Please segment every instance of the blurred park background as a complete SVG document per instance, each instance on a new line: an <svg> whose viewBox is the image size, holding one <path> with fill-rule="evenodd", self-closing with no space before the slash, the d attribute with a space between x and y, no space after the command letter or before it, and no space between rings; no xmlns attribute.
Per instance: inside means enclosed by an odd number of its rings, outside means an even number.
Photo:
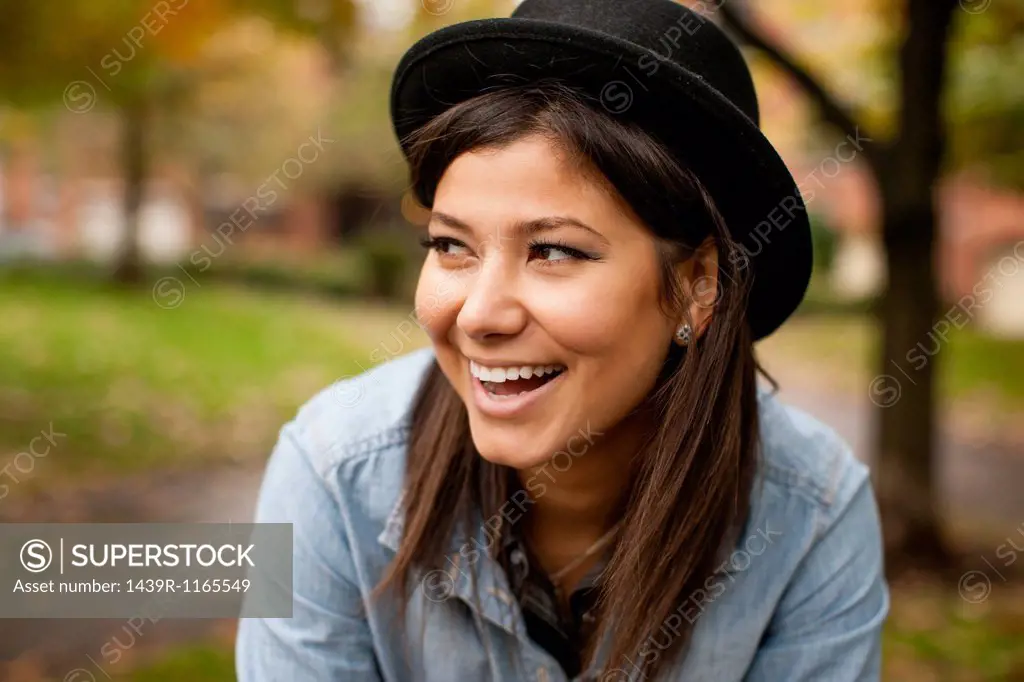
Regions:
<svg viewBox="0 0 1024 682"><path fill-rule="evenodd" d="M428 342L411 318L411 297L422 254L414 235L423 212L405 196L405 169L387 117L389 77L402 52L421 34L457 20L509 14L516 3L502 0L0 0L0 522L247 521L266 458L283 423L318 389ZM1024 243L1024 2L1020 0L708 0L687 3L723 24L745 45L760 95L763 128L788 162L813 215L817 265L811 292L795 319L758 347L762 362L780 383L782 397L833 424L872 467L884 515L893 604L885 635L885 680L1024 680ZM135 632L119 621L0 621L0 680L231 681L233 622L162 620ZM39 434L49 435L46 455L24 452ZM99 652L112 641L123 654L115 664Z"/></svg>

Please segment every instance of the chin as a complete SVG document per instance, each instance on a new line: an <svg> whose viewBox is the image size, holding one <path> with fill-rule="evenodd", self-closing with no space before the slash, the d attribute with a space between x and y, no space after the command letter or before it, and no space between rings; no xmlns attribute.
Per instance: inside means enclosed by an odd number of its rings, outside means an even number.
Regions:
<svg viewBox="0 0 1024 682"><path fill-rule="evenodd" d="M495 432L496 430L489 427L478 429L471 424L471 433L475 448L482 458L494 464L510 467L519 470L542 465L549 460L553 452L559 449L554 443L549 445L533 442L527 436Z"/></svg>

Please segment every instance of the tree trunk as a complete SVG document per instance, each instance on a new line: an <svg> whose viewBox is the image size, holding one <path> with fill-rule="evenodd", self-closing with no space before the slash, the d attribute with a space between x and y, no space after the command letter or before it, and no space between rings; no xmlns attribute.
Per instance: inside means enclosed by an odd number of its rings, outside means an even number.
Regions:
<svg viewBox="0 0 1024 682"><path fill-rule="evenodd" d="M916 565L934 570L947 568L951 558L941 535L937 496L935 375L944 341L934 328L940 303L935 271L936 221L935 192L944 152L945 131L941 114L948 32L956 0L909 0L907 7L907 34L900 51L900 108L897 138L884 155L879 174L883 217L883 240L886 248L889 282L880 307L883 337L880 373L870 389L881 410L877 444L878 464L875 481L884 522L887 557L891 566Z"/></svg>
<svg viewBox="0 0 1024 682"><path fill-rule="evenodd" d="M123 210L125 227L115 265L114 278L118 283L132 284L140 282L143 276L139 243L139 220L147 176L147 157L146 134L148 126L147 110L143 101L129 103L123 109L122 156L124 183Z"/></svg>
<svg viewBox="0 0 1024 682"><path fill-rule="evenodd" d="M872 397L880 408L877 441L878 465L875 480L884 525L887 560L892 566L903 566L909 562L933 568L942 568L947 562L947 554L940 532L937 493L937 472L935 452L935 372L939 357L933 325L939 305L934 273L935 213L929 197L907 196L903 200L885 199L883 209L883 227L889 283L880 307L883 336L879 374L871 386ZM900 179L882 176L882 184L898 183Z"/></svg>

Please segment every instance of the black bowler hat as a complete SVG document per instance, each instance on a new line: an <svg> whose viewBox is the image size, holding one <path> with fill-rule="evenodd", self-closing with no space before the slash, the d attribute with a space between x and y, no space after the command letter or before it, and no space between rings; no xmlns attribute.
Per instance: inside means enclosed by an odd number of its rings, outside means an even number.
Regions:
<svg viewBox="0 0 1024 682"><path fill-rule="evenodd" d="M509 18L475 20L447 26L419 40L403 56L394 75L391 96L391 119L400 142L407 136L452 105L501 86L527 84L542 79L558 79L586 93L611 114L635 122L656 135L699 178L711 194L734 239L742 245L743 264L754 271L747 315L756 340L776 330L798 306L807 290L812 268L812 245L806 208L790 172L759 128L758 104L750 72L737 46L708 18L670 0L524 0Z"/></svg>

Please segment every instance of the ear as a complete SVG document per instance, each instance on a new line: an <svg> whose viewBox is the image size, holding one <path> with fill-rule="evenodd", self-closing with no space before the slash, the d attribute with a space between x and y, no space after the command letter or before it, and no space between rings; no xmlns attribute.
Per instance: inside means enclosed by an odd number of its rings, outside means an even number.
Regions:
<svg viewBox="0 0 1024 682"><path fill-rule="evenodd" d="M712 236L708 236L688 259L678 264L676 270L687 307L690 320L680 319L677 324L688 322L693 325L693 338L700 338L710 323L714 308L720 298L718 249Z"/></svg>

